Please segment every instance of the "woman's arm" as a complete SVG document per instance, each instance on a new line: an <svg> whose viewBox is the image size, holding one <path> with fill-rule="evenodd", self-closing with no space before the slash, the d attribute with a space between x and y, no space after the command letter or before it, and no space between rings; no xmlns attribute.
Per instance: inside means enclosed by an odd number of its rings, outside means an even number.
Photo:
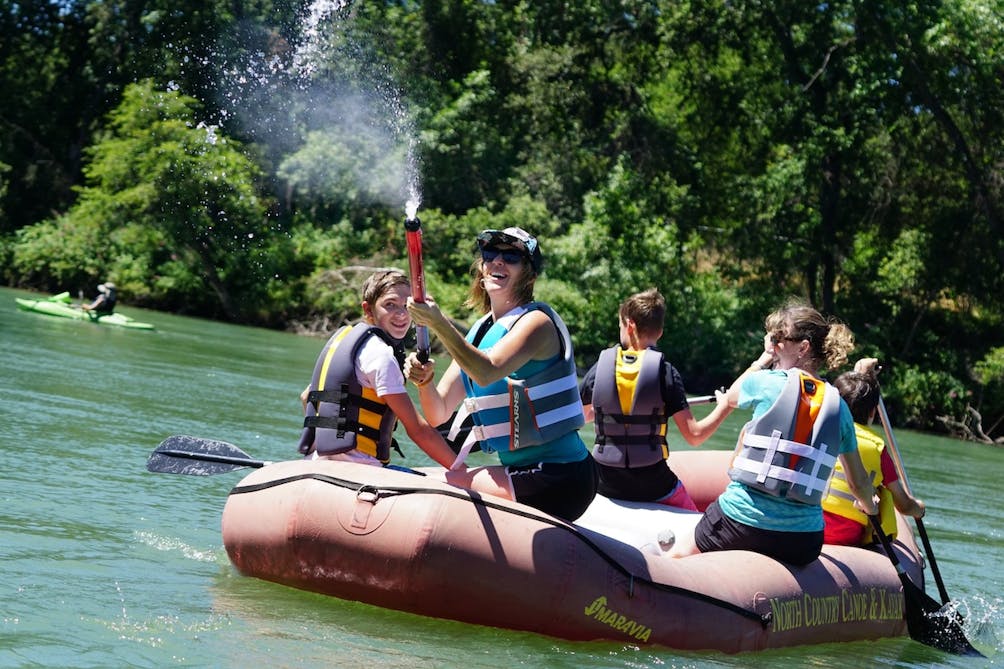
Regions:
<svg viewBox="0 0 1004 669"><path fill-rule="evenodd" d="M753 363L737 377L727 390L726 395L729 406L733 408L738 407L742 382L751 374L760 371L771 368L775 361L774 346L769 335L765 335L764 340L764 350Z"/></svg>
<svg viewBox="0 0 1004 669"><path fill-rule="evenodd" d="M454 361L447 369L437 385L430 382L419 386L419 397L423 412L430 422L436 425L441 425L449 419L454 411L467 395L461 379L459 367Z"/></svg>
<svg viewBox="0 0 1004 669"><path fill-rule="evenodd" d="M863 512L869 515L878 515L878 508L875 498L875 491L870 477L862 462L859 451L856 449L839 455L849 486Z"/></svg>
<svg viewBox="0 0 1004 669"><path fill-rule="evenodd" d="M912 496L905 488L899 480L883 485L890 491L895 506L897 510L906 515L916 518L922 518L925 514L926 510L926 506L923 501Z"/></svg>
<svg viewBox="0 0 1004 669"><path fill-rule="evenodd" d="M437 336L454 361L480 386L486 386L507 376L531 360L553 357L560 351L560 341L556 326L546 314L538 310L533 310L518 319L511 330L494 346L488 351L482 351L467 341L441 312L432 299L428 298L425 303L416 303L409 297L408 309L416 323L428 326Z"/></svg>

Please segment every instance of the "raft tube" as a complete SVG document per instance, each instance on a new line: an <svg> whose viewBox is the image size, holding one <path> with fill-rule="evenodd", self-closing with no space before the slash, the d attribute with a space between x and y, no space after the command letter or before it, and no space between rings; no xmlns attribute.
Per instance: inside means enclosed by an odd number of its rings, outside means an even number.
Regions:
<svg viewBox="0 0 1004 669"><path fill-rule="evenodd" d="M313 592L427 616L548 635L569 640L600 640L732 653L809 644L906 635L902 584L887 555L858 547L826 546L818 560L800 569L748 551L717 552L678 559L668 557L658 539L695 523L699 514L656 505L622 502L599 497L578 522L572 525L524 505L446 485L428 476L344 462L299 460L268 465L249 474L230 493L222 515L222 538L231 561L242 574ZM671 464L702 509L724 488L729 451L674 452ZM895 549L908 576L923 588L923 565L911 531L901 516Z"/></svg>

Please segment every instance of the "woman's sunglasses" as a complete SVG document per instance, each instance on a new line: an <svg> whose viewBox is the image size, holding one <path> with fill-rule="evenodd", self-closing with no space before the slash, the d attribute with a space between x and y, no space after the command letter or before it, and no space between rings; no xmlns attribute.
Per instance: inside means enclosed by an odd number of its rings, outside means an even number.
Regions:
<svg viewBox="0 0 1004 669"><path fill-rule="evenodd" d="M513 265L521 264L524 258L521 252L513 250L502 250L490 248L485 248L481 250L482 260L486 263L492 262L501 255L502 259L506 264Z"/></svg>

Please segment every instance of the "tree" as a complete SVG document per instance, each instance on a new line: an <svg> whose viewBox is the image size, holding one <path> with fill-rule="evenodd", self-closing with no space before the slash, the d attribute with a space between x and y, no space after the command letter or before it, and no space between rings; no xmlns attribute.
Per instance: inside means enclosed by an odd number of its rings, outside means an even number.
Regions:
<svg viewBox="0 0 1004 669"><path fill-rule="evenodd" d="M126 294L185 302L194 312L213 313L212 303L226 318L237 319L250 313L263 293L263 257L256 253L269 235L267 204L257 193L258 168L242 151L242 146L197 119L198 102L175 91L157 91L149 81L126 87L121 104L110 114L107 131L87 153L89 161L84 170L87 181L72 209L57 221L42 224L68 230L87 230L92 241L77 261L90 272L96 257L102 266L94 277L115 276ZM58 255L42 260L32 250L32 227L21 232L14 259L26 273L34 262L66 262Z"/></svg>

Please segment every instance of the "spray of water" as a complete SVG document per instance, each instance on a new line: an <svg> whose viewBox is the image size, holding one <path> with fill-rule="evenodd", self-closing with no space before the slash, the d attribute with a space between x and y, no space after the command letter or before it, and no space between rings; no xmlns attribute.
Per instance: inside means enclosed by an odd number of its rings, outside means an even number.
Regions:
<svg viewBox="0 0 1004 669"><path fill-rule="evenodd" d="M341 10L348 4L348 0L316 0L310 4L302 22L301 33L301 39L294 52L292 60L292 70L303 78L309 78L316 73L318 63L323 55L323 48L325 44L323 25L332 15Z"/></svg>
<svg viewBox="0 0 1004 669"><path fill-rule="evenodd" d="M417 212L420 205L420 200L409 198L406 202L405 208L407 220L414 220L417 216Z"/></svg>
<svg viewBox="0 0 1004 669"><path fill-rule="evenodd" d="M223 64L224 106L259 143L266 146L295 197L302 201L330 201L352 196L355 202L395 207L405 200L407 212L416 213L422 200L414 125L387 67L367 53L364 46L348 41L345 10L350 0L312 0L299 20L297 36L288 42L260 35L256 41L263 47L247 55L243 62Z"/></svg>

